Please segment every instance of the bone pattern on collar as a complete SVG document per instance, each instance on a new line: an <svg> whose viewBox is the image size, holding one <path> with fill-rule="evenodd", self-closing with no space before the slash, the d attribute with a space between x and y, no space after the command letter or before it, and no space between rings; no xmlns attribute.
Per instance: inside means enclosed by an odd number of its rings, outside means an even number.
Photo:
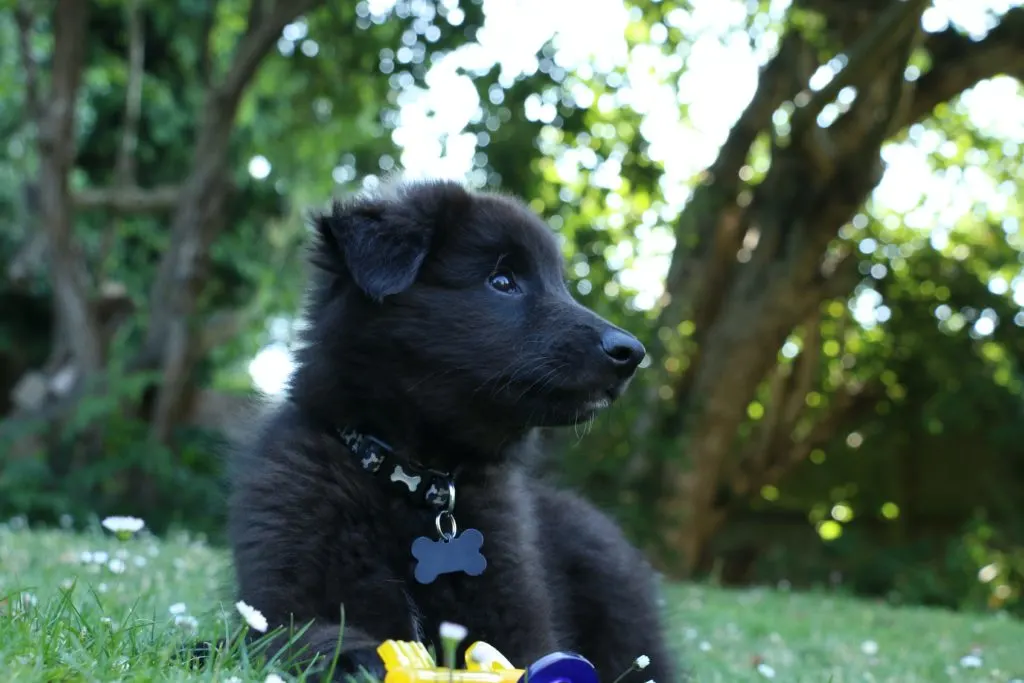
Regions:
<svg viewBox="0 0 1024 683"><path fill-rule="evenodd" d="M399 458L388 444L372 436L358 432L350 428L337 429L338 437L365 471L380 477L398 491L431 508L441 510L447 508L450 496L450 485L454 480L452 475L423 467Z"/></svg>

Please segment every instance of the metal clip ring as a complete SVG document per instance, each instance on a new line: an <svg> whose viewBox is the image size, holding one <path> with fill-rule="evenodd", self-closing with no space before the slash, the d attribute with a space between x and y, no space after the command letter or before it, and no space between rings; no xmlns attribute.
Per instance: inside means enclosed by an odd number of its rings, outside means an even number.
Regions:
<svg viewBox="0 0 1024 683"><path fill-rule="evenodd" d="M439 513L435 519L435 525L439 536L441 540L448 542L455 538L458 530L456 521L453 514L449 510L444 510ZM444 528L443 520L447 519L449 528L446 532Z"/></svg>

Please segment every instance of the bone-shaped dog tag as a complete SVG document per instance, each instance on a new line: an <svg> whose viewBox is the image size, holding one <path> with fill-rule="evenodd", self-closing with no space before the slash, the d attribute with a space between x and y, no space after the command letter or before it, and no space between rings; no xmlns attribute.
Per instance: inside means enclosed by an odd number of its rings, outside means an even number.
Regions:
<svg viewBox="0 0 1024 683"><path fill-rule="evenodd" d="M481 532L475 529L467 529L463 533L453 537L449 540L432 540L426 537L417 537L412 546L412 553L417 562L414 572L414 577L419 583L426 584L432 583L440 574L459 572L472 576L481 575L486 568L487 562L481 551L483 536Z"/></svg>

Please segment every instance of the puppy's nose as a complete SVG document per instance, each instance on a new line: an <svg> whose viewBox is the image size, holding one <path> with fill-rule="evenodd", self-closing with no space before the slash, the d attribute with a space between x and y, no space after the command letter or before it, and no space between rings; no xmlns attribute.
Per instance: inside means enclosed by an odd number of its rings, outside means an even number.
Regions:
<svg viewBox="0 0 1024 683"><path fill-rule="evenodd" d="M644 358L646 353L645 348L641 342L633 336L619 329L610 327L605 330L601 338L601 348L616 367L620 373L632 373Z"/></svg>

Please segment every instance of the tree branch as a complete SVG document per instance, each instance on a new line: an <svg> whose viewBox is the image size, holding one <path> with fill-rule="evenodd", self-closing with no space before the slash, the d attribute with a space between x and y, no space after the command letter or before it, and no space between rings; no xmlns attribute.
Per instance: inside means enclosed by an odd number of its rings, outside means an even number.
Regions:
<svg viewBox="0 0 1024 683"><path fill-rule="evenodd" d="M764 486L778 483L794 467L805 460L814 449L826 445L843 427L852 426L871 413L879 398L879 391L875 384L855 386L832 393L828 406L816 419L803 436L799 438L790 435L776 444L774 452L770 455L763 470L748 472L746 479L740 480L743 489L734 489L737 495L750 495Z"/></svg>
<svg viewBox="0 0 1024 683"><path fill-rule="evenodd" d="M256 12L251 12L251 16L260 18L256 26L250 25L237 46L228 72L218 88L218 94L225 102L235 106L254 75L259 64L281 36L284 27L300 15L322 3L324 0L276 0L269 9L263 8ZM252 0L252 7L258 7L260 0Z"/></svg>
<svg viewBox="0 0 1024 683"><path fill-rule="evenodd" d="M739 170L746 161L750 148L757 136L770 124L772 114L790 95L790 73L806 45L798 32L790 31L784 38L777 53L763 69L759 77L758 86L751 100L730 131L715 160L708 170L703 183L696 188L681 217L676 231L677 242L666 286L671 293L685 277L685 263L688 251L697 256L710 250L714 221L698 222L694 215L705 215L702 199L702 195L715 193L719 204L734 200Z"/></svg>
<svg viewBox="0 0 1024 683"><path fill-rule="evenodd" d="M226 183L228 156L228 142L242 96L262 60L273 47L287 24L306 11L320 4L324 0L277 0L272 3L261 3L254 16L260 19L257 24L248 26L237 46L227 73L221 82L210 89L203 107L192 168L182 188L171 227L171 243L161 262L150 296L150 325L137 364L147 366L157 362L163 369L154 412L151 433L155 440L165 443L185 407L192 365L198 353L193 317L196 300L201 290L208 250L220 226Z"/></svg>
<svg viewBox="0 0 1024 683"><path fill-rule="evenodd" d="M927 6L927 0L905 0L901 2L894 2L879 18L867 33L846 51L848 57L846 66L821 89L812 95L806 105L797 109L793 115L791 125L791 138L799 141L815 123L817 117L826 105L834 101L843 88L853 86L860 90L873 79L880 65L891 58L891 54L919 24L921 14Z"/></svg>
<svg viewBox="0 0 1024 683"><path fill-rule="evenodd" d="M879 64L872 80L861 89L853 105L832 127L833 137L840 161L849 171L874 162L884 142L900 129L913 98L914 84L905 78L906 67L915 49L921 45L924 34L919 21L911 26L909 31L903 31L884 64Z"/></svg>
<svg viewBox="0 0 1024 683"><path fill-rule="evenodd" d="M47 251L46 235L43 231L37 230L30 233L29 237L10 260L7 266L7 276L15 286L24 285L26 280L37 273L45 272L45 259ZM31 220L38 220L34 216Z"/></svg>
<svg viewBox="0 0 1024 683"><path fill-rule="evenodd" d="M730 131L715 160L684 209L675 230L676 241L665 285L667 300L659 314L657 327L676 327L682 320L692 319L697 329L697 343L705 331L707 321L713 317L724 294L728 290L730 275L737 264L735 257L749 226L748 210L736 202L740 186L739 171L746 162L752 142L771 124L772 114L794 91L793 72L800 72L809 48L799 33L793 29L785 35L776 54L761 71L756 92ZM687 371L676 383L677 399L683 397L692 378ZM675 352L671 349L651 349L658 356L662 351ZM698 359L693 357L690 368L695 367Z"/></svg>
<svg viewBox="0 0 1024 683"><path fill-rule="evenodd" d="M806 67L798 68L808 46L799 32L792 30L786 33L775 56L763 69L759 75L758 86L750 102L731 129L710 171L713 179L734 182L740 169L746 162L749 150L758 135L770 125L772 115L793 93L793 81L794 71L811 71Z"/></svg>
<svg viewBox="0 0 1024 683"><path fill-rule="evenodd" d="M82 377L101 368L104 353L98 328L90 304L90 284L85 260L78 251L73 235L73 210L68 184L76 153L74 127L76 103L85 58L89 4L78 0L58 0L52 20L54 28L54 51L52 61L52 88L40 123L38 141L40 156L40 219L48 239L58 328L75 335L75 343L69 348Z"/></svg>
<svg viewBox="0 0 1024 683"><path fill-rule="evenodd" d="M827 301L842 296L849 296L863 277L859 270L859 257L855 251L851 249L833 263L829 264L819 270L821 301Z"/></svg>
<svg viewBox="0 0 1024 683"><path fill-rule="evenodd" d="M780 459L776 466L767 472L769 483L779 480L789 468L805 459L813 449L823 446L836 436L844 426L853 426L873 411L882 394L878 385L873 383L857 384L833 393L830 398L830 405L806 432L803 436L795 441L788 457Z"/></svg>
<svg viewBox="0 0 1024 683"><path fill-rule="evenodd" d="M784 431L781 427L784 420L785 406L793 391L796 375L795 362L789 366L779 364L775 369L769 381L769 396L765 406L765 413L754 429L746 448L744 448L737 465L740 472L756 471L766 462L780 431ZM745 485L740 482L750 475L743 474L735 478L734 490L738 491L745 490Z"/></svg>
<svg viewBox="0 0 1024 683"><path fill-rule="evenodd" d="M253 410L262 408L258 397L246 394L240 394L204 389L197 392L183 416L182 424L214 431L228 438L234 439L246 436L244 432L249 423L248 418Z"/></svg>
<svg viewBox="0 0 1024 683"><path fill-rule="evenodd" d="M984 78L1006 73L1024 79L1024 8L1016 8L1004 14L1000 24L983 40L973 41L951 29L929 36L922 34L918 21L896 46L900 52L896 55L890 54L891 65L881 64L875 76L876 82L860 93L853 108L830 128L839 153L835 175L824 192L832 198L819 202L826 210L809 222L819 228L810 237L806 260L796 266L810 283L821 278L819 253L835 236L835 229L851 215L880 180L884 169L878 156L879 147L899 129L930 114L937 104L949 100ZM915 83L906 81L903 75L911 50L923 44L932 57L933 67ZM850 272L827 287L829 297L839 296L844 284L854 285L857 274Z"/></svg>
<svg viewBox="0 0 1024 683"><path fill-rule="evenodd" d="M248 310L230 310L215 313L208 318L202 331L198 345L200 353L204 355L215 348L237 337L244 327L253 318Z"/></svg>
<svg viewBox="0 0 1024 683"><path fill-rule="evenodd" d="M764 415L743 453L736 464L732 485L734 492L741 496L753 490L751 482L759 480L760 476L771 467L779 451L792 443L793 434L796 424L806 408L806 396L813 389L815 378L819 376L821 347L820 312L816 309L804 322L804 337L801 351L790 366L777 365L770 381L770 394Z"/></svg>
<svg viewBox="0 0 1024 683"><path fill-rule="evenodd" d="M982 40L975 41L951 28L927 37L923 45L931 57L932 67L917 80L914 97L906 115L905 125L918 121L930 115L938 104L949 101L982 80L1005 74L1024 82L1024 7L1016 7L1006 12L997 26Z"/></svg>
<svg viewBox="0 0 1024 683"><path fill-rule="evenodd" d="M112 188L91 188L78 191L73 198L76 208L87 210L102 209L125 213L137 213L152 212L172 209L176 205L181 194L181 188L177 186L159 186L148 190L134 186Z"/></svg>
<svg viewBox="0 0 1024 683"><path fill-rule="evenodd" d="M135 155L138 142L138 131L141 115L143 84L144 77L145 37L141 6L143 0L130 0L126 8L129 38L129 68L125 100L125 119L120 146L115 164L115 176L118 186L135 185Z"/></svg>
<svg viewBox="0 0 1024 683"><path fill-rule="evenodd" d="M265 10L263 0L250 0L246 26L246 34L250 33L262 20L262 17Z"/></svg>
<svg viewBox="0 0 1024 683"><path fill-rule="evenodd" d="M806 397L814 388L815 380L819 375L822 346L821 319L820 309L816 308L804 323L804 337L801 351L793 364L793 388L782 407L784 428L779 435L789 438L799 418L806 408Z"/></svg>
<svg viewBox="0 0 1024 683"><path fill-rule="evenodd" d="M25 0L20 0L15 13L15 17L18 28L19 51L25 75L25 89L26 107L32 119L38 124L42 115L42 107L39 94L39 85L38 68L31 52L31 37L34 18Z"/></svg>
<svg viewBox="0 0 1024 683"><path fill-rule="evenodd" d="M198 41L199 49L197 68L201 82L207 87L212 80L212 67L210 57L211 50L210 45L210 36L212 32L216 16L217 0L207 0Z"/></svg>

